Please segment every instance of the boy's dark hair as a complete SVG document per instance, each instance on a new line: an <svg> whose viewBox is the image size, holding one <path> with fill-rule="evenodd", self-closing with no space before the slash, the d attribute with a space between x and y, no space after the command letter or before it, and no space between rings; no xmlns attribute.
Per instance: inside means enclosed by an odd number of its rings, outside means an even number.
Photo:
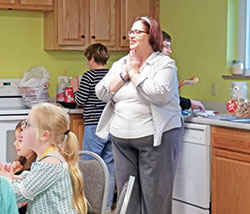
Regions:
<svg viewBox="0 0 250 214"><path fill-rule="evenodd" d="M167 41L166 40L170 42L171 42L172 38L171 40L171 36L167 33L168 32L162 31L163 41Z"/></svg>
<svg viewBox="0 0 250 214"><path fill-rule="evenodd" d="M95 43L95 44L90 45L86 50L84 54L87 59L89 60L93 59L91 58L93 57L96 63L100 64L105 65L107 61L109 58L109 54L107 49L106 46L103 45L99 43Z"/></svg>

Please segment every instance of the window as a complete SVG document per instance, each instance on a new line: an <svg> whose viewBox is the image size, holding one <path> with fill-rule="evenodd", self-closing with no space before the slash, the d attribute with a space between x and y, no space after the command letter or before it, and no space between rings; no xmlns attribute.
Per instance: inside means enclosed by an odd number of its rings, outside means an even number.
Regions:
<svg viewBox="0 0 250 214"><path fill-rule="evenodd" d="M239 37L238 35L239 41L238 45L239 47L239 60L243 61L245 63L246 75L250 75L250 30L250 1L248 0L240 0L239 3Z"/></svg>

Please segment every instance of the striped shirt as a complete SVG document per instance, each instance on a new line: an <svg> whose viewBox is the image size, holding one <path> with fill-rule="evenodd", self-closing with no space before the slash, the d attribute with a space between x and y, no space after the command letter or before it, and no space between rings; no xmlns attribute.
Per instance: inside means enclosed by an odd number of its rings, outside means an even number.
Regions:
<svg viewBox="0 0 250 214"><path fill-rule="evenodd" d="M102 101L98 99L95 93L95 87L103 77L107 74L108 70L109 69L94 69L96 70L92 70L88 71L82 76L78 90L75 94L75 102L79 105L84 107L83 117L84 119L84 124L87 125L97 125L103 110L106 104Z"/></svg>
<svg viewBox="0 0 250 214"><path fill-rule="evenodd" d="M76 214L77 212L72 206L72 202L73 192L71 180L69 171L68 166L64 159L60 156L51 154L46 156L53 156L57 158L62 161L62 164L54 164L43 162L41 162L38 160L32 164L30 171L23 171L21 175L23 178L23 180L16 180L12 181L12 185L16 196L16 200L18 203L22 203L26 202L28 205L26 213L29 214Z"/></svg>

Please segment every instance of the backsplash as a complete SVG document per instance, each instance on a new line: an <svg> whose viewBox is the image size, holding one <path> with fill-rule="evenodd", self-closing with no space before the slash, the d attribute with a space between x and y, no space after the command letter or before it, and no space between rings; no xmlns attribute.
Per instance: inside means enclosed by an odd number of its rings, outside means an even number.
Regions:
<svg viewBox="0 0 250 214"><path fill-rule="evenodd" d="M226 107L226 103L222 102L214 102L206 101L202 101L203 105L205 106L206 110L213 110L221 114L227 114L228 112Z"/></svg>

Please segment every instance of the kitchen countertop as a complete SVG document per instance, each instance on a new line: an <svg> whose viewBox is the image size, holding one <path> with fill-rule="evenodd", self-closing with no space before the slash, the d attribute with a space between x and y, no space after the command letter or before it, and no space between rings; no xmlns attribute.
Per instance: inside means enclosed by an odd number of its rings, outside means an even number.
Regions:
<svg viewBox="0 0 250 214"><path fill-rule="evenodd" d="M241 129L250 130L250 122L248 123L244 123L227 121L223 120L200 117L187 116L189 117L184 116L184 121L188 123L189 122L201 124L205 124L209 125L220 126L224 127ZM30 109L17 109L13 108L7 109L1 109L0 107L0 114L2 119L6 118L4 117L8 118L13 115L14 116L16 117L17 116L27 115L29 113ZM78 107L74 109L65 108L65 111L69 114L83 114L83 108L79 107Z"/></svg>
<svg viewBox="0 0 250 214"><path fill-rule="evenodd" d="M189 122L203 124L218 126L241 129L250 130L250 123L245 123L235 122L227 121L216 119L212 119L200 117L195 117L189 116L191 117L185 117L184 120L185 122Z"/></svg>
<svg viewBox="0 0 250 214"><path fill-rule="evenodd" d="M66 112L70 114L83 114L83 108L79 108L71 109L65 108Z"/></svg>
<svg viewBox="0 0 250 214"><path fill-rule="evenodd" d="M15 108L1 109L0 107L0 116L6 116L23 115L28 115L31 109L27 108L19 109ZM78 107L74 109L64 108L67 113L70 114L83 114L83 108Z"/></svg>
<svg viewBox="0 0 250 214"><path fill-rule="evenodd" d="M227 121L224 120L214 119L199 117L195 117L189 116L191 117L185 117L185 122L189 122L203 124L218 126L241 129L250 130L250 123L243 123ZM70 114L83 114L83 108L70 109L66 108L65 107L66 112Z"/></svg>

